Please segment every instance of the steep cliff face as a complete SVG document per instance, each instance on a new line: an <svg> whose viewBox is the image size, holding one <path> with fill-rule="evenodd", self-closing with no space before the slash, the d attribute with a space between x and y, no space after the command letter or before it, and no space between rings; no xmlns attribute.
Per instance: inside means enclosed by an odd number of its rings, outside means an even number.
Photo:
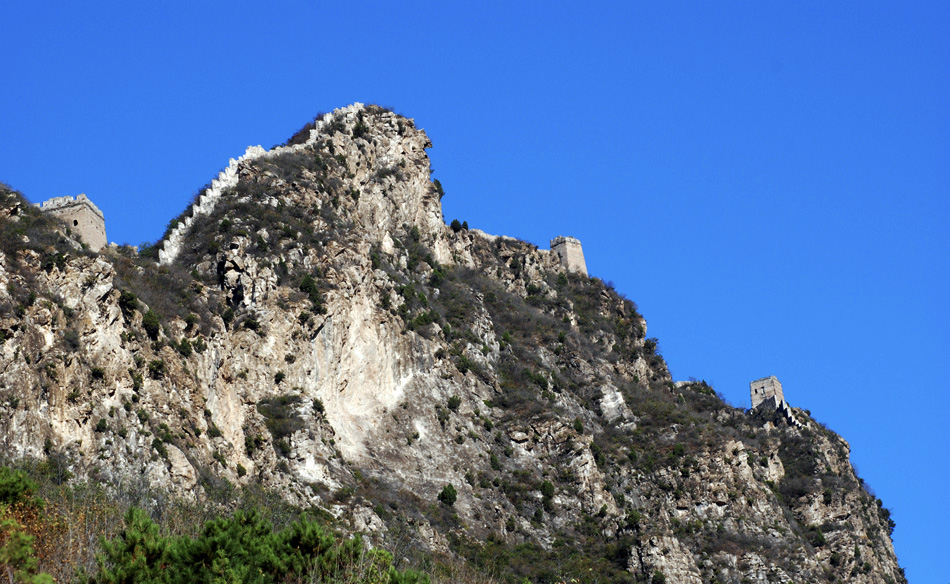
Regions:
<svg viewBox="0 0 950 584"><path fill-rule="evenodd" d="M674 384L635 305L598 280L561 272L556 255L521 241L446 226L440 213L441 187L429 181L428 137L409 120L380 108L356 104L323 117L285 146L234 161L158 246L162 265L119 248L86 255L13 193L2 193L3 249L0 258L0 436L8 459L53 457L76 474L113 482L139 475L183 497L198 497L213 483L264 484L297 505L321 507L402 554L455 553L488 570L548 581L595 571L602 580L692 582L904 581L890 542L887 511L862 487L849 462L846 442L795 409L801 429L765 408L749 413L726 405L704 382ZM457 494L453 505L442 492L449 484Z"/></svg>

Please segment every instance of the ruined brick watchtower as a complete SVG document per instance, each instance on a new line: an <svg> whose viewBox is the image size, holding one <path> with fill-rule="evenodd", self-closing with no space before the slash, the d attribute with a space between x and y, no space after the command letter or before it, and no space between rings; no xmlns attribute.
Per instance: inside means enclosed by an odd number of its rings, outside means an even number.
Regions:
<svg viewBox="0 0 950 584"><path fill-rule="evenodd" d="M784 402L784 398L782 386L778 379L774 376L767 377L750 382L750 389L752 408L756 407L763 402L771 398L776 398L776 407L779 403Z"/></svg>
<svg viewBox="0 0 950 584"><path fill-rule="evenodd" d="M80 194L75 199L70 196L57 197L34 205L43 211L62 220L71 231L77 233L83 242L93 251L97 252L107 244L104 216L95 204L87 198L85 194Z"/></svg>
<svg viewBox="0 0 950 584"><path fill-rule="evenodd" d="M581 242L574 237L558 236L551 240L550 244L551 250L558 255L561 265L569 272L574 273L578 273L584 276L588 275L582 248Z"/></svg>
<svg viewBox="0 0 950 584"><path fill-rule="evenodd" d="M750 390L752 406L753 411L761 404L766 404L763 408L774 408L778 413L782 415L789 424L800 429L806 426L797 419L792 409L785 400L782 385L775 376L771 376L750 382Z"/></svg>

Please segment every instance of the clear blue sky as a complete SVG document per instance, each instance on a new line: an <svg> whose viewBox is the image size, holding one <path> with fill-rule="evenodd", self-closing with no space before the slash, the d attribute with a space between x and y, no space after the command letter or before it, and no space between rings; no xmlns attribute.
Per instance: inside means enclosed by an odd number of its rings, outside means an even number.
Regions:
<svg viewBox="0 0 950 584"><path fill-rule="evenodd" d="M279 144L317 113L360 101L392 107L430 132L435 175L445 186L444 214L490 232L518 236L545 247L552 236L570 233L583 241L589 269L639 304L677 379L706 378L735 405L747 406L749 380L778 375L793 406L806 408L850 441L861 474L895 514L895 547L912 583L947 583L950 524L948 434L950 211L950 3L944 2L637 2L529 2L281 2L5 2L0 5L3 53L0 62L0 178L35 201L84 191L105 211L109 240L132 243L156 239L202 185L250 144Z"/></svg>

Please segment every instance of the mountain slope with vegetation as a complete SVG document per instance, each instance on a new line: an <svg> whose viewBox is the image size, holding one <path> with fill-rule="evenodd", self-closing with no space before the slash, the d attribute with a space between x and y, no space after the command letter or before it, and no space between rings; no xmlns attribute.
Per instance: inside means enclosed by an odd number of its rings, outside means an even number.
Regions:
<svg viewBox="0 0 950 584"><path fill-rule="evenodd" d="M436 570L454 561L504 582L583 582L905 582L891 545L889 513L853 472L846 442L796 408L801 430L765 407L749 412L729 406L704 381L674 383L636 305L599 280L563 272L556 255L525 242L444 222L441 211L442 185L429 179L428 138L411 120L375 106L356 105L322 116L296 134L286 145L234 164L232 179L210 186L174 224L180 233L141 251L112 247L95 256L10 190L2 193L0 436L9 461L73 484L144 485L168 500L233 511L252 492L280 493L281 502L311 513L392 553L392 567Z"/></svg>

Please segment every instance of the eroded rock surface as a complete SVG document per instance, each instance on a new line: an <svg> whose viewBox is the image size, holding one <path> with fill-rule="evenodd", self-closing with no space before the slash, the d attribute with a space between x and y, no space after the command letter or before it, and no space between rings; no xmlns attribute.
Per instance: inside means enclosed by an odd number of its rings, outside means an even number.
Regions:
<svg viewBox="0 0 950 584"><path fill-rule="evenodd" d="M674 384L636 306L596 279L561 273L556 255L517 240L444 225L440 187L429 180L428 137L409 120L377 107L357 104L325 116L296 144L269 151L254 149L228 167L160 246L161 266L114 249L95 256L30 240L26 231L7 239L0 263L0 442L7 459L58 456L77 476L112 481L138 475L183 497L200 497L208 481L226 479L236 485L263 483L297 505L322 507L380 543L399 536L436 552L455 552L489 538L551 550L567 544L595 556L603 565L646 581L661 572L668 582L895 582L904 580L892 549L886 511L859 483L848 460L848 444L813 421L799 429L778 418L761 419L724 404L704 382ZM5 192L0 219L8 231L23 227L22 199ZM459 492L450 514L437 499L447 483Z"/></svg>

